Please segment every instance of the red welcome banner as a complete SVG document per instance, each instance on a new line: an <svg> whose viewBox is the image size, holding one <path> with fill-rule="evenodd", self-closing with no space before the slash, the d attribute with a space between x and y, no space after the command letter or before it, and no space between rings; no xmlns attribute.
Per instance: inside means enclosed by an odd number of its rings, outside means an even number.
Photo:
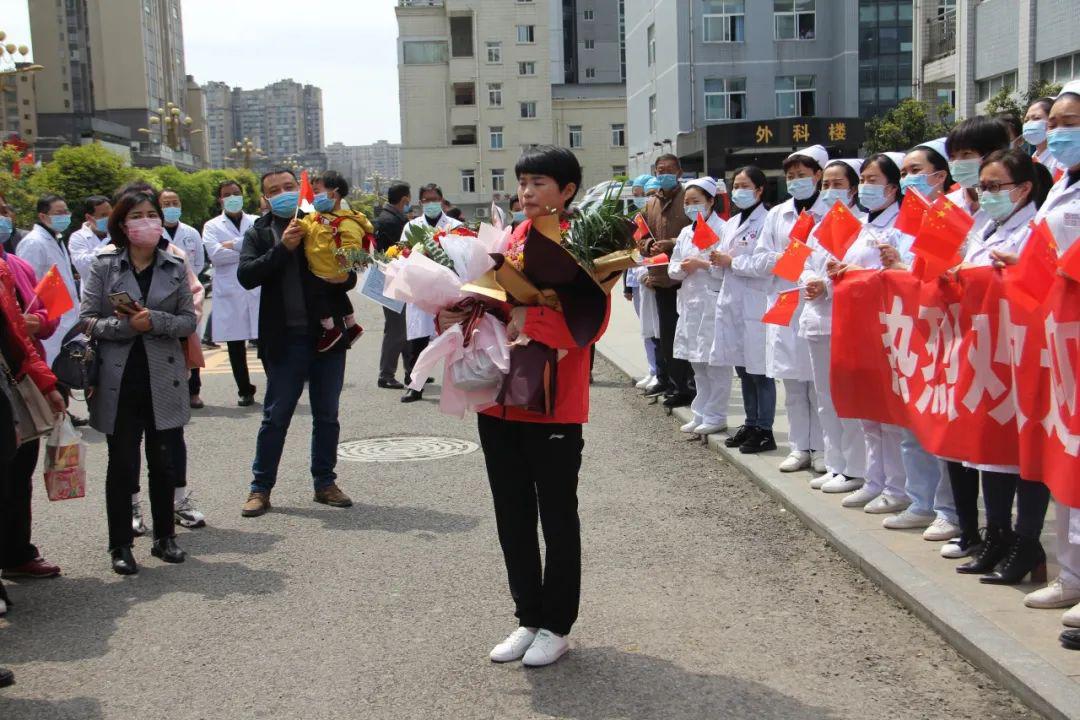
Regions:
<svg viewBox="0 0 1080 720"><path fill-rule="evenodd" d="M1076 377L1080 339L1080 284L1059 276L1043 306L1029 313L1008 300L1002 272L989 267L961 271L958 276L925 283L903 271L850 271L835 285L831 377L834 404L840 416L873 420L909 427L926 450L938 456L980 464L1019 465L1024 479L1045 481L1059 501L1080 508L1080 415Z"/></svg>

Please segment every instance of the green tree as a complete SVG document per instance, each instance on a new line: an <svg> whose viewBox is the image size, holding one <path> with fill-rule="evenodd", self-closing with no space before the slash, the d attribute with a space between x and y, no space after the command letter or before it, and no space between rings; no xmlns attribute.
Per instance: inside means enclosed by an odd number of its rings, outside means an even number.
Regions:
<svg viewBox="0 0 1080 720"><path fill-rule="evenodd" d="M889 151L905 151L919 143L948 134L951 125L946 120L954 111L947 105L939 105L936 112L936 118L932 116L930 107L926 102L909 98L887 112L884 116L874 118L866 124L866 140L864 146L868 154Z"/></svg>
<svg viewBox="0 0 1080 720"><path fill-rule="evenodd" d="M988 100L985 111L986 115L994 115L1001 112L1011 113L1022 121L1029 106L1040 98L1056 96L1061 90L1063 86L1040 79L1032 82L1027 91L1023 93L1019 93L1009 88L1004 88Z"/></svg>
<svg viewBox="0 0 1080 720"><path fill-rule="evenodd" d="M96 194L111 196L121 186L138 177L138 173L119 156L99 144L91 143L83 146L65 146L56 151L51 162L45 164L29 178L29 186L35 194L55 193L67 201L77 218L83 198Z"/></svg>
<svg viewBox="0 0 1080 720"><path fill-rule="evenodd" d="M16 161L23 155L12 148L0 148L0 192L16 212L16 225L20 227L30 227L36 220L36 214L35 209L37 196L30 186L30 181L37 169L33 166L23 166L20 175L17 179L11 171Z"/></svg>

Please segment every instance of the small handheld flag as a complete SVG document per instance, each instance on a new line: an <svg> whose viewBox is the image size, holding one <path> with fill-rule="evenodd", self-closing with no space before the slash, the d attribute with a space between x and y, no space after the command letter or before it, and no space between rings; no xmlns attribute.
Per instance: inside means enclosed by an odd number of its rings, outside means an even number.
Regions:
<svg viewBox="0 0 1080 720"><path fill-rule="evenodd" d="M633 236L635 241L641 241L652 234L642 214L640 212L635 216L634 221L636 228Z"/></svg>
<svg viewBox="0 0 1080 720"><path fill-rule="evenodd" d="M698 213L697 219L694 230L692 240L693 245L699 249L704 250L719 242L719 238L715 232L704 219L701 213Z"/></svg>
<svg viewBox="0 0 1080 720"><path fill-rule="evenodd" d="M50 319L56 319L74 308L74 303L61 275L54 264L46 273L35 289L35 294L44 307Z"/></svg>
<svg viewBox="0 0 1080 720"><path fill-rule="evenodd" d="M904 195L894 226L900 232L913 236L919 231L925 215L930 208L930 203L923 195L912 187Z"/></svg>
<svg viewBox="0 0 1080 720"><path fill-rule="evenodd" d="M766 311L761 320L763 323L787 326L790 324L795 312L799 305L799 297L800 289L796 288L779 294L774 304Z"/></svg>
<svg viewBox="0 0 1080 720"><path fill-rule="evenodd" d="M1073 281L1080 282L1080 242L1074 242L1072 245L1061 257L1058 264L1062 272Z"/></svg>
<svg viewBox="0 0 1080 720"><path fill-rule="evenodd" d="M1016 265L1005 268L1005 289L1008 298L1029 312L1033 311L1045 302L1057 273L1057 245L1046 221L1042 220L1035 226L1024 247Z"/></svg>
<svg viewBox="0 0 1080 720"><path fill-rule="evenodd" d="M862 229L862 223L852 213L848 207L838 200L823 218L814 233L822 247L839 260L842 260Z"/></svg>
<svg viewBox="0 0 1080 720"><path fill-rule="evenodd" d="M799 241L805 243L809 237L810 233L813 228L815 221L811 214L803 210L798 217L789 234L790 239Z"/></svg>
<svg viewBox="0 0 1080 720"><path fill-rule="evenodd" d="M773 269L773 274L791 282L798 282L806 263L812 252L811 248L802 242L793 239L779 259Z"/></svg>

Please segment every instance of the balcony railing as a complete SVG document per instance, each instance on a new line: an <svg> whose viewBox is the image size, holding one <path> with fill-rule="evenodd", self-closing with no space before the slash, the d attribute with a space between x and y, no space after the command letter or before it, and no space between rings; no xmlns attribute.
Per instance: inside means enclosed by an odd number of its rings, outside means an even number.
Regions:
<svg viewBox="0 0 1080 720"><path fill-rule="evenodd" d="M398 7L443 7L445 4L445 0L398 0Z"/></svg>
<svg viewBox="0 0 1080 720"><path fill-rule="evenodd" d="M954 53L956 49L956 16L955 11L946 13L939 17L927 21L927 34L928 44L927 61L934 60L942 58Z"/></svg>

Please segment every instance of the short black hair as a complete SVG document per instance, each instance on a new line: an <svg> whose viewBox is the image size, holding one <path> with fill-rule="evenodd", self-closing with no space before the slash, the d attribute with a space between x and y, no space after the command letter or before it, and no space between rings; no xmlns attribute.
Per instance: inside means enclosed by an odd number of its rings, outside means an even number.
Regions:
<svg viewBox="0 0 1080 720"><path fill-rule="evenodd" d="M888 184L893 185L899 188L900 182L900 171L893 159L883 153L877 153L867 158L863 164L863 169L870 165L876 165L885 176Z"/></svg>
<svg viewBox="0 0 1080 720"><path fill-rule="evenodd" d="M130 244L124 228L124 222L131 211L134 207L144 202L149 202L156 210L159 216L163 214L155 192L147 192L143 190L134 190L125 193L120 196L109 218L108 227L109 234L112 244L121 249L125 248Z"/></svg>
<svg viewBox="0 0 1080 720"><path fill-rule="evenodd" d="M449 217L461 221L463 217L463 214L461 209L457 207L452 207L445 211L445 214Z"/></svg>
<svg viewBox="0 0 1080 720"><path fill-rule="evenodd" d="M39 214L48 214L52 204L58 201L63 201L63 198L55 194L45 194L39 198L36 204L36 212Z"/></svg>
<svg viewBox="0 0 1080 720"><path fill-rule="evenodd" d="M582 185L582 168L576 156L569 149L552 145L540 145L535 147L526 149L515 164L515 176L519 178L524 174L541 175L550 177L555 180L560 190L565 189L570 183L574 184L575 192L566 202L567 208Z"/></svg>
<svg viewBox="0 0 1080 720"><path fill-rule="evenodd" d="M113 204L116 205L123 196L129 193L136 192L142 192L156 195L156 189L148 182L144 180L134 180L122 186L115 191L113 197Z"/></svg>
<svg viewBox="0 0 1080 720"><path fill-rule="evenodd" d="M1010 133L1013 140L1021 136L1022 132L1022 122L1015 114L1005 111L995 113L994 118L1002 122Z"/></svg>
<svg viewBox="0 0 1080 720"><path fill-rule="evenodd" d="M315 180L325 188L335 190L341 198L346 198L349 194L349 186L348 182L341 173L333 170L327 170L319 175Z"/></svg>
<svg viewBox="0 0 1080 720"><path fill-rule="evenodd" d="M291 176L295 182L298 178L292 169L285 167L275 167L262 174L260 181L260 190L264 189L265 185L265 179L271 176L282 174L287 174Z"/></svg>
<svg viewBox="0 0 1080 720"><path fill-rule="evenodd" d="M222 197L221 193L226 187L233 186L237 187L243 194L243 187L240 182L234 179L226 179L219 182L216 191L215 196L219 201Z"/></svg>
<svg viewBox="0 0 1080 720"><path fill-rule="evenodd" d="M435 183L428 183L421 187L418 194L418 199L423 197L425 192L435 192L439 197L441 201L445 198L440 187Z"/></svg>
<svg viewBox="0 0 1080 720"><path fill-rule="evenodd" d="M747 165L736 170L732 176L732 185L734 185L734 181L737 176L741 174L745 175L752 183L757 188L762 188L766 185L767 179L765 174L758 166L752 165Z"/></svg>
<svg viewBox="0 0 1080 720"><path fill-rule="evenodd" d="M816 173L823 170L818 161L808 155L805 155L796 153L789 156L785 159L782 165L782 170L786 173L788 169L797 165L801 165L810 169Z"/></svg>
<svg viewBox="0 0 1080 720"><path fill-rule="evenodd" d="M1037 105L1041 107L1048 116L1053 106L1054 99L1050 97L1043 97L1037 99L1030 103L1028 109Z"/></svg>
<svg viewBox="0 0 1080 720"><path fill-rule="evenodd" d="M672 153L666 153L661 155L656 159L654 163L654 167L662 162L669 161L675 163L677 167L681 168L681 162L678 156Z"/></svg>
<svg viewBox="0 0 1080 720"><path fill-rule="evenodd" d="M514 206L516 203L520 209L521 203L520 198L516 193L510 197L509 206L510 210L513 211Z"/></svg>
<svg viewBox="0 0 1080 720"><path fill-rule="evenodd" d="M175 195L180 198L179 192L175 189L171 187L165 187L160 190L157 194L160 203L161 197L166 193L171 193Z"/></svg>
<svg viewBox="0 0 1080 720"><path fill-rule="evenodd" d="M1036 207L1041 207L1053 183L1048 169L1041 163L1035 162L1027 153L1020 149L1014 148L1003 151L996 151L988 155L980 165L980 171L990 164L999 163L1005 168L1014 183L1032 182L1032 187L1028 200L1035 203Z"/></svg>
<svg viewBox="0 0 1080 720"><path fill-rule="evenodd" d="M1003 150L1008 148L1010 142L1007 128L1001 120L984 116L974 116L963 121L953 128L949 133L946 140L946 149L950 158L959 152L967 150L975 152L984 157L996 150Z"/></svg>
<svg viewBox="0 0 1080 720"><path fill-rule="evenodd" d="M84 215L90 215L101 205L110 202L109 198L102 195L91 195L84 199L82 207Z"/></svg>
<svg viewBox="0 0 1080 720"><path fill-rule="evenodd" d="M400 202L403 198L410 195L411 189L407 183L399 182L390 185L387 191L387 200L389 204L395 205Z"/></svg>
<svg viewBox="0 0 1080 720"><path fill-rule="evenodd" d="M839 159L830 161L826 166L826 169L833 167L842 167L844 170L846 179L848 180L850 189L856 189L860 181L859 176L851 165Z"/></svg>

